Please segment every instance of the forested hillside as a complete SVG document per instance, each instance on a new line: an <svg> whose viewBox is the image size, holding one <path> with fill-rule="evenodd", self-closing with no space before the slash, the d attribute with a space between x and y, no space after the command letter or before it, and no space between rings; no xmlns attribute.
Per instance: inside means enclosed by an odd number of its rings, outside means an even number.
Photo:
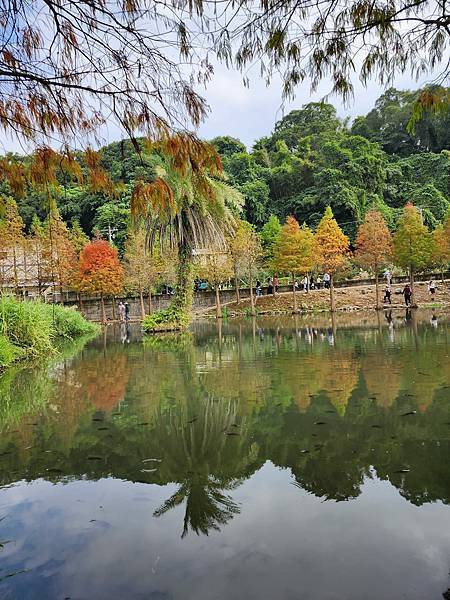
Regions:
<svg viewBox="0 0 450 600"><path fill-rule="evenodd" d="M450 204L450 114L426 114L409 134L408 127L417 93L399 91L391 89L378 99L375 107L368 115L356 118L351 126L337 118L336 109L330 104L311 103L298 110L294 110L276 124L273 134L256 141L252 151L248 152L240 141L227 137L214 138L213 143L222 157L225 169L231 180L245 195L245 217L260 227L271 214L276 214L282 221L289 214L313 227L317 224L325 208L329 204L342 228L352 237L367 208L375 206L382 211L390 225L394 224L397 209L403 207L408 201L422 209L425 222L432 227L442 219Z"/></svg>
<svg viewBox="0 0 450 600"><path fill-rule="evenodd" d="M289 214L313 227L317 225L326 206L330 204L336 219L353 241L356 229L368 208L379 208L390 226L394 227L398 210L409 201L422 210L425 223L432 228L443 218L450 205L450 112L438 114L425 113L411 132L407 130L417 93L390 89L378 99L373 110L349 123L338 118L335 108L331 104L311 103L291 112L277 123L272 134L255 141L251 150L238 140L227 136L215 138L212 142L220 154L230 184L238 189L245 197L244 217L260 229L273 213L283 221ZM110 229L116 245L122 253L130 216L130 197L134 181L140 177L148 181L155 178L164 158L142 144L140 155L130 141L114 142L103 148L101 154L103 165L113 182L120 185L115 195L90 191L88 187L77 185L76 181L62 180L56 199L62 217L68 224L77 221L89 237L96 228L107 238ZM22 217L28 229L35 214L43 220L48 210L46 196L30 188L25 195L16 195L16 200ZM4 182L1 191L3 195L14 195ZM77 157L83 168L84 157L80 152Z"/></svg>

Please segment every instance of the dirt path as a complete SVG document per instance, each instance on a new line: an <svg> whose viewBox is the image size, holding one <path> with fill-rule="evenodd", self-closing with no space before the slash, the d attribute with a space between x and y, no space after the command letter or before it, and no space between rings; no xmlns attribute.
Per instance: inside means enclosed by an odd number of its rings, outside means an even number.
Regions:
<svg viewBox="0 0 450 600"><path fill-rule="evenodd" d="M351 311L367 309L373 309L375 305L375 285L370 285L335 288L336 308L340 311ZM433 299L430 294L426 282L419 282L415 284L416 303L423 308L434 304L442 306L450 306L450 279L443 282L439 282ZM257 299L256 308L258 314L272 314L293 313L293 299L292 292L285 292L272 296L262 296ZM297 292L297 303L299 312L310 312L325 311L329 309L329 290L313 290L307 293L301 291ZM235 301L223 304L227 311L228 316L239 316L248 314L250 309L250 299L243 299L238 305ZM405 284L392 284L392 308L404 307L404 300L401 292ZM209 316L215 313L215 307L197 311L196 316ZM384 294L384 286L380 285L381 300Z"/></svg>

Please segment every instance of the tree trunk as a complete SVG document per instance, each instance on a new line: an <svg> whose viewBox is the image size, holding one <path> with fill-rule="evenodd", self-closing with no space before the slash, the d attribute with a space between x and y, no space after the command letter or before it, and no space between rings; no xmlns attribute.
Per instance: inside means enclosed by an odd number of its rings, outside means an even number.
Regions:
<svg viewBox="0 0 450 600"><path fill-rule="evenodd" d="M380 308L379 293L379 276L377 268L375 271L375 282L376 302L376 310L379 310Z"/></svg>
<svg viewBox="0 0 450 600"><path fill-rule="evenodd" d="M143 294L142 290L140 290L140 301L141 315L141 319L144 319L145 315L145 310Z"/></svg>
<svg viewBox="0 0 450 600"><path fill-rule="evenodd" d="M151 314L152 314L153 310L152 303L152 297L151 290L149 290L148 295L148 313Z"/></svg>
<svg viewBox="0 0 450 600"><path fill-rule="evenodd" d="M187 325L191 321L192 315L194 281L194 277L192 257L192 253L189 247L182 242L179 247L179 257L176 288L174 297L167 310L168 316L173 319L173 322L178 325Z"/></svg>
<svg viewBox="0 0 450 600"><path fill-rule="evenodd" d="M236 268L235 267L234 272L235 287L236 301L238 305L240 302L240 297L239 286Z"/></svg>
<svg viewBox="0 0 450 600"><path fill-rule="evenodd" d="M411 307L416 307L415 297L414 282L414 271L412 266L410 266L409 273L410 284L411 292Z"/></svg>
<svg viewBox="0 0 450 600"><path fill-rule="evenodd" d="M13 247L13 273L14 283L15 295L18 296L19 292L18 276L17 267L17 260L15 247Z"/></svg>
<svg viewBox="0 0 450 600"><path fill-rule="evenodd" d="M216 318L219 319L222 317L221 310L220 294L219 287L217 284L215 287L216 311Z"/></svg>
<svg viewBox="0 0 450 600"><path fill-rule="evenodd" d="M255 314L255 303L253 291L253 281L252 274L250 274L249 282L250 286L250 293L251 311L251 315L254 316Z"/></svg>
<svg viewBox="0 0 450 600"><path fill-rule="evenodd" d="M292 273L293 299L293 312L296 313L298 312L297 306L297 302L295 284L295 277L294 273Z"/></svg>
<svg viewBox="0 0 450 600"><path fill-rule="evenodd" d="M330 286L330 308L331 312L335 312L336 308L335 307L334 288L333 277L330 277L330 282L329 280Z"/></svg>
<svg viewBox="0 0 450 600"><path fill-rule="evenodd" d="M101 320L102 324L106 324L106 315L105 308L104 297L102 293L101 295Z"/></svg>

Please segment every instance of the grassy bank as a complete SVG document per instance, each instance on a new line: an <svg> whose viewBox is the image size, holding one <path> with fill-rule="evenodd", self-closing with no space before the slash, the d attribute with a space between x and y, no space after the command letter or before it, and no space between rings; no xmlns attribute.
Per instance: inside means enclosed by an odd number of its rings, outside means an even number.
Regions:
<svg viewBox="0 0 450 600"><path fill-rule="evenodd" d="M73 340L79 337L97 333L99 329L98 325L88 322L76 310L57 305L51 305L36 301L20 301L9 295L0 296L0 369L3 369L19 359L30 359L57 354L57 344L62 340Z"/></svg>

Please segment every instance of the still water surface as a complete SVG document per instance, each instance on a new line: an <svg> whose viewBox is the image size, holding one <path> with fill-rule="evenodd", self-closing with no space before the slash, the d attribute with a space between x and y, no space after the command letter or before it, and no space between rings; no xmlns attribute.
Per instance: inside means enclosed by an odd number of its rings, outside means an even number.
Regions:
<svg viewBox="0 0 450 600"><path fill-rule="evenodd" d="M11 370L0 379L0 598L11 600L128 600L216 600L440 599L450 586L450 324L444 315L396 315L341 317L333 324L326 319L265 319L196 324L191 335L141 341L138 329L112 329L76 354L46 368Z"/></svg>

